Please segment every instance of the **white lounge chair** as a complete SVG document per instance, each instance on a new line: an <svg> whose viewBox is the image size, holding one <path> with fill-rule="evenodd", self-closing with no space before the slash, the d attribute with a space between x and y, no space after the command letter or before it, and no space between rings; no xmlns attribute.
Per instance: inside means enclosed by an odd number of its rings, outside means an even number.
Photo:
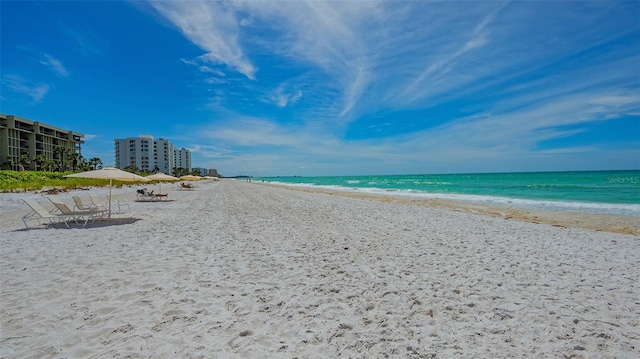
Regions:
<svg viewBox="0 0 640 359"><path fill-rule="evenodd" d="M79 225L79 221L85 220L81 227L85 227L89 221L95 221L96 218L100 218L104 216L105 211L99 210L78 210L74 211L69 208L66 204L56 199L50 198L52 197L47 197L54 205L59 213L61 215L65 217L63 220L70 229L68 222L71 219Z"/></svg>
<svg viewBox="0 0 640 359"><path fill-rule="evenodd" d="M73 211L85 211L102 212L102 217L105 217L108 213L108 212L103 206L102 208L92 203L88 205L85 205L81 198L78 196L72 196L72 200L73 199L75 204L73 208Z"/></svg>
<svg viewBox="0 0 640 359"><path fill-rule="evenodd" d="M112 195L106 194L108 202L110 198L111 205L117 205L118 209L118 213L125 213L122 211L122 207L125 206L128 208L126 209L130 211L130 209L129 202L125 199L120 199L115 196L116 195Z"/></svg>
<svg viewBox="0 0 640 359"><path fill-rule="evenodd" d="M29 227L28 220L36 220L40 226L44 224L48 226L52 224L57 223L63 222L69 227L65 220L67 218L63 215L57 214L52 214L39 203L33 200L29 199L23 199L24 202L33 210L21 218L28 230L34 227Z"/></svg>
<svg viewBox="0 0 640 359"><path fill-rule="evenodd" d="M92 206L94 206L99 209L103 210L107 210L107 205L103 202L100 200L99 196L95 195L89 195L89 197L92 203Z"/></svg>

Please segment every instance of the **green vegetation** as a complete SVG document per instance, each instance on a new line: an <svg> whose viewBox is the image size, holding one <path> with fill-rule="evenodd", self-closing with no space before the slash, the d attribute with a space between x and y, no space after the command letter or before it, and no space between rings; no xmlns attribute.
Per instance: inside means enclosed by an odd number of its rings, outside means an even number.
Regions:
<svg viewBox="0 0 640 359"><path fill-rule="evenodd" d="M60 147L56 147L53 151L54 159L47 158L43 153L30 157L29 151L22 150L19 157L7 158L6 161L0 164L0 169L19 170L32 169L51 172L53 171L64 172L71 170L76 171L85 171L94 170L102 167L102 161L96 157L89 159L83 157L70 148Z"/></svg>
<svg viewBox="0 0 640 359"><path fill-rule="evenodd" d="M62 172L32 171L24 171L0 170L0 192L6 192L29 191L41 190L45 188L53 187L67 190L80 187L99 186L108 186L110 180L81 178L63 178L64 175L72 174L72 171ZM123 182L117 181L113 181L114 187L121 187Z"/></svg>

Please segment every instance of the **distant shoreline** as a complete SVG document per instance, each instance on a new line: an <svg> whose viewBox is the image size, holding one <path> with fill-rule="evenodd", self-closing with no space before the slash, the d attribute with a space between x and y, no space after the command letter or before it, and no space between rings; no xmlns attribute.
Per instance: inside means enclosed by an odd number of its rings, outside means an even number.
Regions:
<svg viewBox="0 0 640 359"><path fill-rule="evenodd" d="M495 205L482 204L438 198L426 199L351 191L339 191L320 187L291 185L279 183L263 182L256 181L255 184L285 188L298 191L318 193L387 202L406 203L424 206L449 209L454 211L471 213L527 222L545 224L560 227L580 228L608 232L636 235L640 235L640 217L609 214L575 212L561 211L546 211Z"/></svg>

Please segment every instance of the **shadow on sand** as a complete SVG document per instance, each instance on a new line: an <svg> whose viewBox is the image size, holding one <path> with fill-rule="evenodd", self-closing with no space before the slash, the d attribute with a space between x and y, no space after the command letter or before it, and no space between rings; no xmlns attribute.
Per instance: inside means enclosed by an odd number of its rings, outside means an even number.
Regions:
<svg viewBox="0 0 640 359"><path fill-rule="evenodd" d="M22 228L14 231L15 232L19 232L23 231L48 229L52 228L59 229L90 229L123 225L132 224L143 219L137 218L113 218L109 219L96 220L95 222L89 222L83 227L80 225L76 225L72 222L68 222L71 228L67 228L67 226L63 223L56 223L48 225L49 226L43 224L41 227Z"/></svg>

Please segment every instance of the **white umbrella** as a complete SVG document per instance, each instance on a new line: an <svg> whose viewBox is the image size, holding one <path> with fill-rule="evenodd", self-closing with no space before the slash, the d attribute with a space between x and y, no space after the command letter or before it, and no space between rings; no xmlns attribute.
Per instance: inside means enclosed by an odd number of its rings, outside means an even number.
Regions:
<svg viewBox="0 0 640 359"><path fill-rule="evenodd" d="M184 180L191 181L203 179L201 178L203 177L191 175L189 174L190 175L185 175L180 177L179 179Z"/></svg>
<svg viewBox="0 0 640 359"><path fill-rule="evenodd" d="M63 177L77 177L81 178L104 179L109 179L109 212L108 217L110 220L111 210L111 198L112 182L113 180L134 182L137 181L142 181L146 182L151 180L144 177L112 167L107 167L102 169L72 174Z"/></svg>
<svg viewBox="0 0 640 359"><path fill-rule="evenodd" d="M179 178L169 175L162 173L159 173L144 177L150 180L159 180L159 191L161 194L161 185L162 181L176 181L180 180Z"/></svg>

